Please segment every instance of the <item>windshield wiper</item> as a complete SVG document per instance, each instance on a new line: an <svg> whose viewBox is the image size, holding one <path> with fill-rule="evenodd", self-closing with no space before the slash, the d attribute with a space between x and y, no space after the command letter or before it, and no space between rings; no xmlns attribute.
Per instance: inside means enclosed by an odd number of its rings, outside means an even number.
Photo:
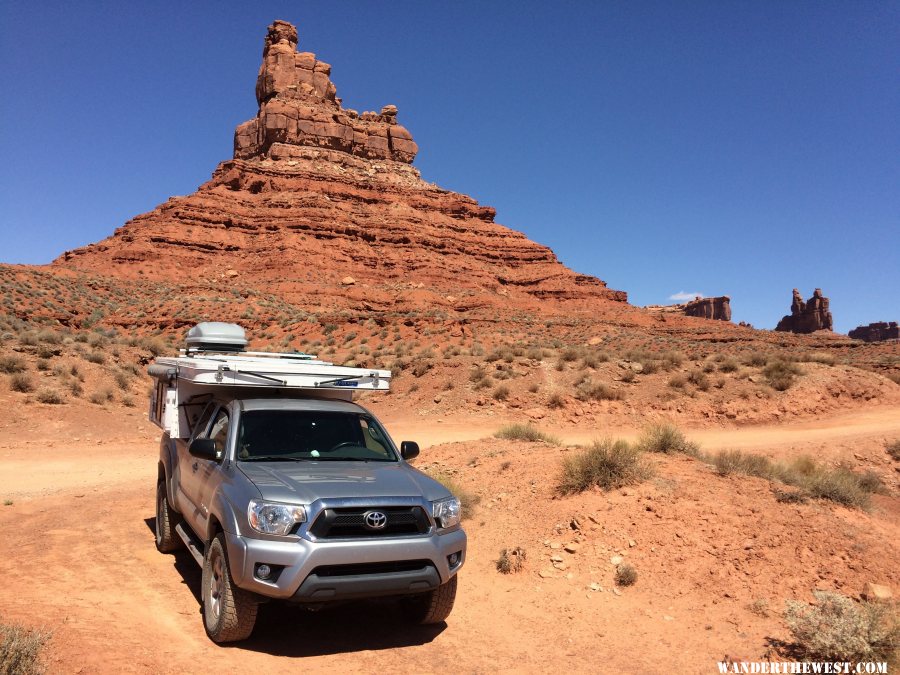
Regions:
<svg viewBox="0 0 900 675"><path fill-rule="evenodd" d="M239 461L306 461L311 458L300 457L284 455L271 455L269 456L254 456L246 458L239 458Z"/></svg>

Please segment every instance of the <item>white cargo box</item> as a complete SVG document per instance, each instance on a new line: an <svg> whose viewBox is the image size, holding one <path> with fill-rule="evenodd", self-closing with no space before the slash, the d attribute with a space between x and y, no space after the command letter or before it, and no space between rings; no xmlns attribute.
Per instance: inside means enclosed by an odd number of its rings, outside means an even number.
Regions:
<svg viewBox="0 0 900 675"><path fill-rule="evenodd" d="M191 435L193 421L213 393L237 398L250 396L307 397L352 399L354 391L389 391L391 374L388 370L336 366L307 354L230 351L245 343L242 328L233 324L210 323L197 325L188 335L189 348L176 357L158 357L147 371L156 381L149 412L150 420L165 430L174 438L187 438Z"/></svg>

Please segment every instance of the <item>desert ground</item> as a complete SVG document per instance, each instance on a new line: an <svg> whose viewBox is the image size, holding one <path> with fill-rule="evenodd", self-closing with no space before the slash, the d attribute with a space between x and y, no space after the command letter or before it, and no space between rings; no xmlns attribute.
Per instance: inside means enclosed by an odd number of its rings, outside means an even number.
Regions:
<svg viewBox="0 0 900 675"><path fill-rule="evenodd" d="M6 505L0 508L0 605L5 620L53 631L43 659L51 673L120 672L165 673L206 671L313 672L715 672L715 661L725 658L761 659L789 637L781 617L786 599L810 599L815 588L857 596L867 581L900 588L900 529L897 464L885 451L885 442L900 437L900 406L877 405L784 424L682 429L706 451L741 449L783 460L807 455L877 473L887 486L866 511L818 499L796 504L778 502L772 483L757 477L718 474L710 464L682 454L652 456L654 477L633 487L560 496L555 487L562 457L577 451L573 444L605 436L633 438L642 430L626 421L601 428L583 423L544 429L560 436L560 444L494 439L505 415L473 422L463 416L423 417L381 402L373 405L396 439L416 439L424 446L417 467L449 476L477 501L465 518L470 545L454 611L444 626L411 628L388 603L351 604L315 612L273 604L264 606L254 636L244 644L216 647L203 633L198 596L201 571L186 552L166 556L156 551L152 534L158 434L139 407L25 405L12 393L0 394L0 481ZM500 575L495 564L501 549L519 547L527 552L523 571ZM627 560L639 573L634 586L616 587L614 556Z"/></svg>

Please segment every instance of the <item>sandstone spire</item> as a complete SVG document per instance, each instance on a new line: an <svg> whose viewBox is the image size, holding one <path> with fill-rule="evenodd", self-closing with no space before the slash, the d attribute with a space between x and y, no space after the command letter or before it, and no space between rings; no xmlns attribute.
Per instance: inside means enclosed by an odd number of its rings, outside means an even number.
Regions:
<svg viewBox="0 0 900 675"><path fill-rule="evenodd" d="M256 84L256 96L259 106L257 117L237 126L234 138L234 158L246 159L261 157L288 158L294 155L292 148L308 146L337 150L365 158L411 163L419 149L409 132L397 122L397 106L385 105L380 113L362 112L343 108L330 79L331 65L317 60L313 53L296 51L298 41L297 30L291 23L276 20L269 28L264 43L263 58Z"/></svg>

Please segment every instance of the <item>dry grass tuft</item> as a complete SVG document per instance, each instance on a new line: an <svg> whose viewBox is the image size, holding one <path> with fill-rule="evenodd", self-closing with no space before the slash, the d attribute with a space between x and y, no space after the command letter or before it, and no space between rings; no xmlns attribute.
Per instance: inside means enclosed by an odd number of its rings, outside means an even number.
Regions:
<svg viewBox="0 0 900 675"><path fill-rule="evenodd" d="M584 491L594 486L609 490L640 482L652 476L652 470L639 449L622 440L607 440L596 441L588 448L564 459L558 489L561 494L570 494Z"/></svg>
<svg viewBox="0 0 900 675"><path fill-rule="evenodd" d="M521 547L516 547L511 549L504 548L501 552L499 557L495 563L497 570L504 574L509 574L518 572L523 569L526 558L526 551Z"/></svg>
<svg viewBox="0 0 900 675"><path fill-rule="evenodd" d="M7 675L35 675L45 672L40 660L41 651L52 635L48 632L29 629L20 626L0 623L0 673Z"/></svg>
<svg viewBox="0 0 900 675"><path fill-rule="evenodd" d="M543 432L529 424L512 424L501 428L494 435L495 438L510 440L518 440L532 442L543 442L558 446L561 442L558 438Z"/></svg>

